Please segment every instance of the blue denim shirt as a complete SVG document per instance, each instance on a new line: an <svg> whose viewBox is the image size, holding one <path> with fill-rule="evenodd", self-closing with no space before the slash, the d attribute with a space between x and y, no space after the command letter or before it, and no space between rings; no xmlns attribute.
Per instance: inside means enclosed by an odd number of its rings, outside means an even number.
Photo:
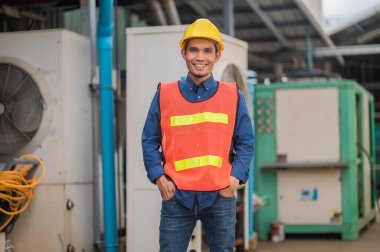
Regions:
<svg viewBox="0 0 380 252"><path fill-rule="evenodd" d="M233 139L231 149L235 149L236 153L232 166L231 175L239 179L241 183L246 183L248 178L249 166L254 150L254 137L252 123L248 112L243 94L239 91L237 112L236 117ZM162 135L161 131L160 122L159 95L159 90L157 90L150 107L142 134L142 143L144 162L148 177L153 184L160 177L166 173L161 163L161 155L160 151ZM194 102L203 101L211 97L217 91L218 82L211 76L197 87L188 74L187 79L179 81L181 92L187 100ZM201 209L211 206L217 197L218 191L206 192L192 191L188 191L176 189L175 197L178 202L185 207L191 209L196 205Z"/></svg>

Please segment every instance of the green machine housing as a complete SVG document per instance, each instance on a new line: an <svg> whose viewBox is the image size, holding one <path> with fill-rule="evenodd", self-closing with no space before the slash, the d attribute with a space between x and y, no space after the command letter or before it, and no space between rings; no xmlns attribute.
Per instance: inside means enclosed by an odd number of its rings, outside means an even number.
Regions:
<svg viewBox="0 0 380 252"><path fill-rule="evenodd" d="M376 195L374 183L375 173L375 151L374 102L372 94L354 81L346 80L338 81L316 82L275 83L268 86L258 84L255 88L255 104L254 108L256 141L255 170L255 193L264 199L265 204L257 210L255 225L259 240L267 240L270 236L272 223L279 222L284 224L286 234L293 233L340 233L343 240L357 240L361 230L376 219L375 203Z"/></svg>

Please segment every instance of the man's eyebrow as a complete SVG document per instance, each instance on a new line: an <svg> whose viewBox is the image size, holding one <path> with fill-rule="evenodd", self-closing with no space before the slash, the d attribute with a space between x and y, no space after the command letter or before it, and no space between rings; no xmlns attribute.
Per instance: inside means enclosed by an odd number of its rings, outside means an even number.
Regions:
<svg viewBox="0 0 380 252"><path fill-rule="evenodd" d="M209 51L213 51L213 47L211 46L206 47L202 48L199 48L195 46L189 46L188 49L191 50L200 50Z"/></svg>

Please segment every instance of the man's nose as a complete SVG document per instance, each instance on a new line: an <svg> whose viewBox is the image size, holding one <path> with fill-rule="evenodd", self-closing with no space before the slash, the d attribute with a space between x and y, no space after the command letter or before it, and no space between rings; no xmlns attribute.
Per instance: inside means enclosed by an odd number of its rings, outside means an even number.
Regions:
<svg viewBox="0 0 380 252"><path fill-rule="evenodd" d="M196 59L199 60L204 60L204 53L200 52L199 51L196 55Z"/></svg>

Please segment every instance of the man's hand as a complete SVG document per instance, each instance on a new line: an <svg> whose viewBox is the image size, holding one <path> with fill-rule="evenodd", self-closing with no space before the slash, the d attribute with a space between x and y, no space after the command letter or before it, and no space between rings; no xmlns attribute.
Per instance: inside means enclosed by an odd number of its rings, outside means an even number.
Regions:
<svg viewBox="0 0 380 252"><path fill-rule="evenodd" d="M161 194L161 196L164 201L167 200L171 199L174 196L175 192L175 187L174 183L170 181L164 175L162 176L156 180L156 183L158 187Z"/></svg>
<svg viewBox="0 0 380 252"><path fill-rule="evenodd" d="M230 183L229 187L226 188L219 191L219 194L224 197L226 198L230 198L234 196L235 191L238 189L239 183L239 179L233 176L230 176Z"/></svg>

